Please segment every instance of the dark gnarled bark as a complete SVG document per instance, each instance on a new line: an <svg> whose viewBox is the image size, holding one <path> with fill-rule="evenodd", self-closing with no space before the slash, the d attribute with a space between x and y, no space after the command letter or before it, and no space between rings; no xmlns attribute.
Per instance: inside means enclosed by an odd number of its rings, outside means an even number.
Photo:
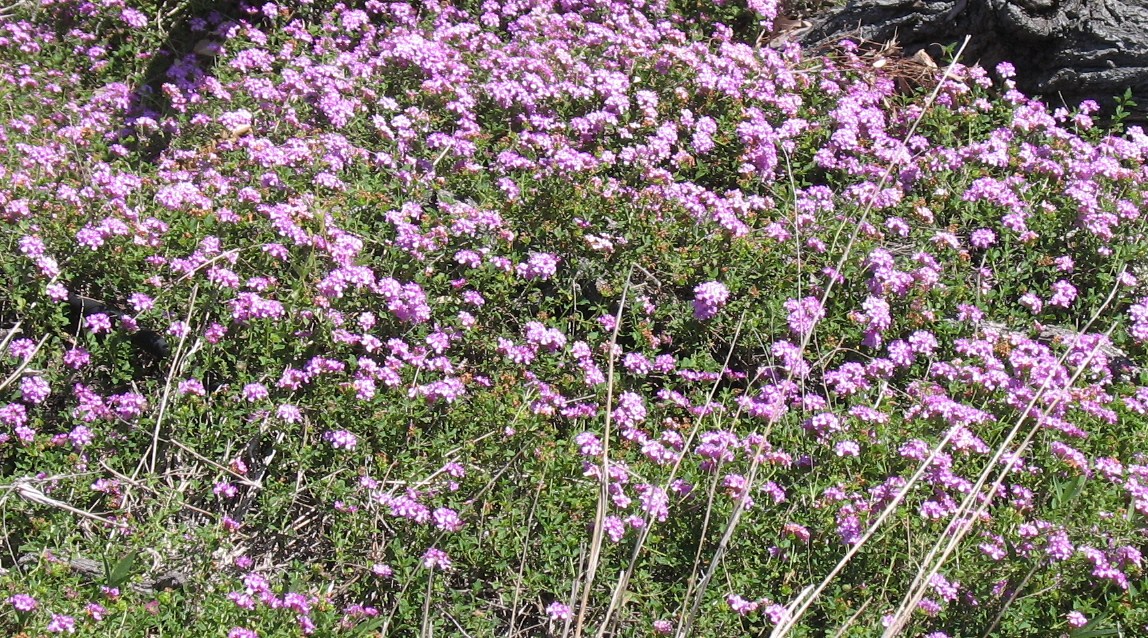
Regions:
<svg viewBox="0 0 1148 638"><path fill-rule="evenodd" d="M967 34L972 37L963 57L966 63L977 61L991 70L1001 60L1012 62L1017 70L1017 87L1030 95L1041 95L1050 106L1076 106L1082 99L1096 99L1110 114L1115 98L1129 89L1140 106L1133 111L1133 119L1144 121L1148 105L1148 0L854 0L823 19L801 39L807 47L828 44L845 37L883 43L894 40L910 55L924 48L937 58L942 46L962 41Z"/></svg>

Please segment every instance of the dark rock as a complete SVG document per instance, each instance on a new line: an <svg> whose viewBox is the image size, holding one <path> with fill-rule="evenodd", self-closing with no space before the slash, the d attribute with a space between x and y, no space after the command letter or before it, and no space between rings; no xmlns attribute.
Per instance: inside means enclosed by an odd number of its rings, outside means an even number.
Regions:
<svg viewBox="0 0 1148 638"><path fill-rule="evenodd" d="M1050 107L1076 106L1084 99L1095 99L1109 116L1113 113L1117 98L1129 90L1141 106L1131 109L1129 121L1145 122L1148 109L1148 0L855 0L820 19L800 40L807 48L825 46L845 38L882 43L895 41L908 56L924 49L936 59L943 59L942 47L963 41L966 35L972 36L961 61L967 64L977 62L991 70L1001 61L1011 62L1017 70L1017 88L1030 95L1040 95Z"/></svg>
<svg viewBox="0 0 1148 638"><path fill-rule="evenodd" d="M167 358L170 354L170 348L165 338L158 333L152 330L142 329L129 335L129 339L136 348L160 360Z"/></svg>
<svg viewBox="0 0 1148 638"><path fill-rule="evenodd" d="M123 311L96 300L71 293L69 292L67 300L71 315L75 321L92 315L103 314L116 321L126 314Z"/></svg>
<svg viewBox="0 0 1148 638"><path fill-rule="evenodd" d="M72 323L78 326L82 324L82 318L97 314L105 314L110 320L118 321L129 315L124 311L110 304L69 292L67 302ZM157 332L147 329L141 329L129 334L129 340L137 349L146 353L159 360L167 358L170 354L170 348L165 338Z"/></svg>

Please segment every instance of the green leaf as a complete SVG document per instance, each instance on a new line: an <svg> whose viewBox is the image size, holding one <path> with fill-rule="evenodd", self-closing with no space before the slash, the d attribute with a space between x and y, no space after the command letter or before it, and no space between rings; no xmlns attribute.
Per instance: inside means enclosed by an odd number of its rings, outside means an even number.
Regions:
<svg viewBox="0 0 1148 638"><path fill-rule="evenodd" d="M112 568L108 569L108 564L105 560L105 568L107 572L107 583L109 587L118 587L124 583L131 577L131 573L135 565L139 552L133 551L120 559Z"/></svg>

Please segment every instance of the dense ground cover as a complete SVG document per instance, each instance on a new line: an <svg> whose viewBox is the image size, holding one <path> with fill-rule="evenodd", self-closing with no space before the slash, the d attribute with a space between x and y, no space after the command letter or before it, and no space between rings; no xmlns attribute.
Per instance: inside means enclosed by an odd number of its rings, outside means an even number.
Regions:
<svg viewBox="0 0 1148 638"><path fill-rule="evenodd" d="M1148 380L1141 369L1148 326L1143 215L1148 137L1138 128L1100 130L1089 107L1054 109L1011 90L1008 65L989 71L955 62L918 87L847 42L832 53L766 46L777 7L631 1L396 3L204 6L48 0L14 7L0 25L0 139L7 152L0 169L0 506L3 528L0 629L10 635L733 635L1103 636L1148 632L1143 557L1148 499Z"/></svg>

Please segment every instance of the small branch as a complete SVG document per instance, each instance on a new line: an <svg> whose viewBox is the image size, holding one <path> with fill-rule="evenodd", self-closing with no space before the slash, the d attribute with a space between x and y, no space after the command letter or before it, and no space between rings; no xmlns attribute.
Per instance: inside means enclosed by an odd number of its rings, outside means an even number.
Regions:
<svg viewBox="0 0 1148 638"><path fill-rule="evenodd" d="M615 357L614 353L632 278L634 268L631 267L624 285L607 354L608 360L607 396L605 408L605 418L600 471L600 486L595 521L587 567L587 573L582 592L574 633L575 638L581 638L591 590L598 566L603 539L607 504L609 497L609 442L611 434L613 401L614 393Z"/></svg>
<svg viewBox="0 0 1148 638"><path fill-rule="evenodd" d="M47 496L34 485L38 480L28 477L21 477L15 479L11 484L0 489L7 489L29 502L65 511L75 515L125 530L131 527L125 523L111 520L98 515L75 507L64 502ZM2 499L6 500L7 494Z"/></svg>

